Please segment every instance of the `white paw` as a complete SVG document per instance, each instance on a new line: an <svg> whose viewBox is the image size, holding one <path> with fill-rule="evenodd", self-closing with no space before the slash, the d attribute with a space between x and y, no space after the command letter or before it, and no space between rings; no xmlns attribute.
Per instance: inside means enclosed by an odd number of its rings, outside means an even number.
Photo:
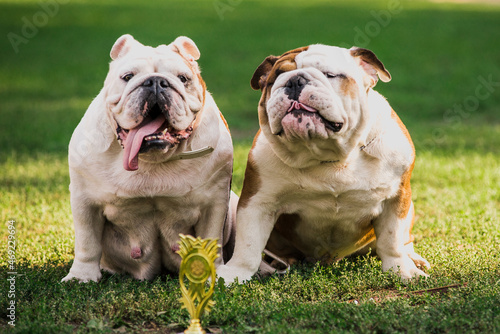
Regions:
<svg viewBox="0 0 500 334"><path fill-rule="evenodd" d="M250 280L253 275L253 273L247 269L224 265L222 265L217 268L216 272L218 277L224 279L225 286L228 286L233 283L237 280L239 284L243 283Z"/></svg>
<svg viewBox="0 0 500 334"><path fill-rule="evenodd" d="M69 272L67 276L62 279L62 282L66 282L75 279L82 283L86 283L92 281L98 282L102 276L98 263L97 265L89 264L81 264L83 263L78 264L75 262Z"/></svg>
<svg viewBox="0 0 500 334"><path fill-rule="evenodd" d="M405 257L397 258L392 257L392 258L382 260L382 267L383 271L392 271L399 276L404 280L408 280L419 277L428 277L429 275L417 268L413 260L406 256Z"/></svg>
<svg viewBox="0 0 500 334"><path fill-rule="evenodd" d="M408 280L420 277L428 277L430 276L421 270L415 267L408 270L402 271L399 272L400 277L404 280Z"/></svg>
<svg viewBox="0 0 500 334"><path fill-rule="evenodd" d="M414 253L410 253L409 256L417 267L420 268L430 269L431 267L430 263L425 259L419 255L413 252Z"/></svg>

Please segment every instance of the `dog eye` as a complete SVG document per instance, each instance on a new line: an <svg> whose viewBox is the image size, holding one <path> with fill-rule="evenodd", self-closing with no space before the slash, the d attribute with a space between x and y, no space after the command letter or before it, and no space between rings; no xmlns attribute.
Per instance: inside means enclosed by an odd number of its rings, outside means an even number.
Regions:
<svg viewBox="0 0 500 334"><path fill-rule="evenodd" d="M347 77L343 74L336 74L330 73L326 72L328 73L324 73L325 75L328 79L337 78L345 78Z"/></svg>
<svg viewBox="0 0 500 334"><path fill-rule="evenodd" d="M124 75L123 74L122 79L126 82L127 82L131 80L133 78L134 74L132 73L128 73Z"/></svg>
<svg viewBox="0 0 500 334"><path fill-rule="evenodd" d="M186 76L182 75L178 75L179 80L183 83L186 83L188 80Z"/></svg>

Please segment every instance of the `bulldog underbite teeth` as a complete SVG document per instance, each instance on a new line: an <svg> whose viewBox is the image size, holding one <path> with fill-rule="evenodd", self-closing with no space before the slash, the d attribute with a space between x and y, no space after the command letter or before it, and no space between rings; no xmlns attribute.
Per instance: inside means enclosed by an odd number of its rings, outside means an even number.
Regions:
<svg viewBox="0 0 500 334"><path fill-rule="evenodd" d="M414 251L412 229L415 216L411 193L410 179L415 159L415 150L408 131L384 97L372 89L378 81L389 82L392 76L372 51L355 47L348 49L323 45L314 45L289 51L280 56L269 56L258 67L251 80L251 87L262 92L258 108L260 128L249 154L243 187L237 211L237 228L234 255L227 264L218 267L217 274L229 284L235 281L244 282L257 273L264 274L286 271L287 267L298 261L320 261L327 264L353 254L374 250L381 260L383 271L392 271L404 279L428 275L422 269L430 267L429 263Z"/></svg>
<svg viewBox="0 0 500 334"><path fill-rule="evenodd" d="M216 267L231 255L237 197L230 190L233 148L227 124L206 87L197 64L200 53L194 42L186 37L178 37L172 44L155 47L145 46L129 35L124 35L115 42L110 53L112 61L102 90L93 101L72 135L69 147L69 154L71 205L75 230L75 258L69 273L62 281L75 279L81 282L99 281L102 269L112 273L127 273L140 280L153 278L163 272L178 272L181 258L177 253L179 233L218 239L223 246L222 253L216 262Z"/></svg>

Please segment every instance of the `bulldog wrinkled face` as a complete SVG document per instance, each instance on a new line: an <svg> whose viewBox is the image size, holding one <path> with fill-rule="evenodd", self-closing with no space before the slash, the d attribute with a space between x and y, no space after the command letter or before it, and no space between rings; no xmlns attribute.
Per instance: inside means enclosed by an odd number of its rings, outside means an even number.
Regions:
<svg viewBox="0 0 500 334"><path fill-rule="evenodd" d="M110 71L106 80L107 94L106 102L111 114L112 119L116 124L116 130L117 137L124 149L124 168L128 170L138 170L138 155L152 150L164 153L188 138L193 130L193 125L197 114L203 107L205 86L199 74L199 70L195 61L199 56L199 52L193 42L185 37L179 38L169 46L162 45L156 48L142 45L127 34L117 41L111 52L113 61L110 65Z"/></svg>
<svg viewBox="0 0 500 334"><path fill-rule="evenodd" d="M314 45L290 51L279 57L269 56L257 69L252 80L252 88L261 89L263 94L259 106L259 117L261 128L276 149L278 155L292 165L307 164L304 151L308 151L314 161L335 160L349 149L349 141L355 133L361 132L367 116L363 114L369 89L373 87L380 76L386 81L390 80L390 75L370 50L356 48L348 49L323 45ZM300 163L291 162L295 160L304 160Z"/></svg>
<svg viewBox="0 0 500 334"><path fill-rule="evenodd" d="M296 69L285 71L291 68L290 64L275 64L276 80L267 83L272 85L267 103L267 111L271 132L275 135L281 136L289 140L299 139L303 140L316 139L326 139L341 136L359 116L359 99L363 92L362 86L358 83L363 81L357 70L357 65L349 54L338 48L322 46L312 46L306 51L299 53L294 60Z"/></svg>

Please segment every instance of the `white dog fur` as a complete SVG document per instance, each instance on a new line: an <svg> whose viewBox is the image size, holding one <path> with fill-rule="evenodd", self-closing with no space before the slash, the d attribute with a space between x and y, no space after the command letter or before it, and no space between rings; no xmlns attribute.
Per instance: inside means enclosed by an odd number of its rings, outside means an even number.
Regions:
<svg viewBox="0 0 500 334"><path fill-rule="evenodd" d="M128 34L117 39L111 51L112 62L102 90L89 107L73 134L69 147L71 205L75 230L75 259L70 271L63 281L75 279L81 282L98 281L101 277L101 268L110 272L128 273L137 279L151 279L163 270L177 272L181 258L176 252L179 233L218 239L226 244L231 233L237 199L230 191L232 168L232 144L227 125L213 99L206 89L196 62L200 54L194 42L186 37L179 37L173 43L155 48L143 45ZM167 121L159 131L156 125L152 132L161 131L170 138L165 147L155 148L141 154L132 144L140 145L147 141L141 139L129 145L128 157L117 138L127 147L126 136L139 131L133 130L152 123L148 114L153 113L141 98L151 83L150 79L161 86L162 102L161 112ZM216 265L223 263L220 256ZM156 115L160 109L156 105Z"/></svg>

